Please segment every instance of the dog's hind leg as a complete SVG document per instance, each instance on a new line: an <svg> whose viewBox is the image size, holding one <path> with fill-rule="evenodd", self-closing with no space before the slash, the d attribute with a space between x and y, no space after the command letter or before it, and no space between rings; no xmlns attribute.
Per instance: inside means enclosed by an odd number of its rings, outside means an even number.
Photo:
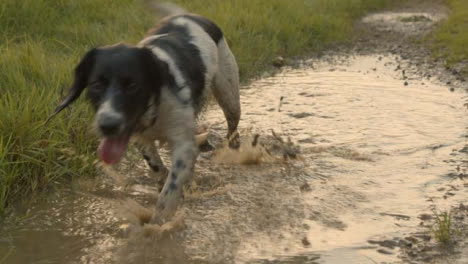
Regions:
<svg viewBox="0 0 468 264"><path fill-rule="evenodd" d="M229 147L234 148L238 148L240 144L239 134L238 134L237 129L240 118L241 112L239 92L239 79L238 66L234 57L225 39L221 39L218 45L218 70L214 77L213 88L213 94L223 111L227 121L228 127L228 131L227 135L229 142Z"/></svg>
<svg viewBox="0 0 468 264"><path fill-rule="evenodd" d="M163 162L153 141L143 143L141 142L136 142L135 145L142 155L146 161L152 172L157 175L158 184L163 185L168 175L168 171Z"/></svg>

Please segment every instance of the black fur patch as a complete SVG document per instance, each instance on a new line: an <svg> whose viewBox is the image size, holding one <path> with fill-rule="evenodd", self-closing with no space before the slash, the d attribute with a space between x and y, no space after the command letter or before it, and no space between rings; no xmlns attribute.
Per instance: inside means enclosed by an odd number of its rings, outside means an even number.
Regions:
<svg viewBox="0 0 468 264"><path fill-rule="evenodd" d="M151 41L145 45L152 47L159 47L167 53L175 63L177 67L181 72L186 83L181 87L174 85L169 85L174 93L178 92L185 86L191 89L192 98L191 103L193 103L196 109L201 108L201 97L205 84L205 78L206 68L201 57L200 51L198 47L191 43L192 39L186 27L174 24L171 19L151 32L152 35L167 34L166 36L162 36ZM170 82L174 82L173 78Z"/></svg>
<svg viewBox="0 0 468 264"><path fill-rule="evenodd" d="M177 174L173 172L172 171L171 176L172 181L173 181L177 180Z"/></svg>
<svg viewBox="0 0 468 264"><path fill-rule="evenodd" d="M176 168L180 169L184 169L185 168L185 164L183 160L182 159L178 159L176 162Z"/></svg>
<svg viewBox="0 0 468 264"><path fill-rule="evenodd" d="M208 19L200 16L189 14L187 15L182 15L183 17L191 20L196 23L201 27L202 27L205 32L208 33L215 43L217 43L223 38L223 34L221 30L215 23Z"/></svg>

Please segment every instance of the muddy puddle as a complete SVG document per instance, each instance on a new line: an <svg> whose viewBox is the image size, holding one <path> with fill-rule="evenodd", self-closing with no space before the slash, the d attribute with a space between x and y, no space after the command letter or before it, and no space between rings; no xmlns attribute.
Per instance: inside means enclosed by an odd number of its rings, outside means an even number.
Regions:
<svg viewBox="0 0 468 264"><path fill-rule="evenodd" d="M457 171L457 150L465 147L467 122L463 94L420 77L417 72L397 57L377 55L327 59L312 62L312 68L286 70L274 77L259 79L242 91L243 116L240 127L243 143L240 153L230 153L221 148L199 154L194 182L186 191L184 204L175 219L163 226L139 225L141 220L151 214L157 195L154 181L140 158L131 151L122 169L105 168L106 173L95 180L77 183L72 190L55 194L46 202L40 202L8 218L0 228L0 263L334 263L398 263L399 249L407 236L419 226L421 214L431 214L433 209L444 210L468 197L465 178L449 176ZM209 139L225 134L225 124L220 109L210 106L201 122L210 125ZM164 160L168 163L167 152L163 151ZM250 146L252 141L258 142L255 147Z"/></svg>

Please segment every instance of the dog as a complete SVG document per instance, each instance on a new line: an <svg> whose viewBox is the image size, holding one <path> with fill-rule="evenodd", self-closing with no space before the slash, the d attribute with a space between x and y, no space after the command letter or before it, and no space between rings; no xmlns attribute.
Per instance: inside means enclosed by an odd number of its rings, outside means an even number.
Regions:
<svg viewBox="0 0 468 264"><path fill-rule="evenodd" d="M186 13L167 17L161 20L138 45L119 44L94 48L86 53L74 70L74 79L68 93L51 117L56 115L77 99L87 87L87 98L95 111L94 124L101 140L98 150L98 155L103 162L109 164L118 163L128 147L131 137L151 169L162 176L164 184L156 204L157 212L163 217L172 215L183 198L183 187L192 179L198 150L195 140L195 122L210 94L213 94L224 113L228 128L229 147L238 148L240 143L237 129L241 113L239 94L239 76L237 63L220 28L212 21L199 15ZM155 144L156 140L167 143L171 150L171 170L166 169L159 155Z"/></svg>

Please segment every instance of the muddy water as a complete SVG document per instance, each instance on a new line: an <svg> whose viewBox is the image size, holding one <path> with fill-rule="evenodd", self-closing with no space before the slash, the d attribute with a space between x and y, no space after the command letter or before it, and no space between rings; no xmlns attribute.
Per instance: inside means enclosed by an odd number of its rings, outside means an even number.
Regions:
<svg viewBox="0 0 468 264"><path fill-rule="evenodd" d="M468 197L463 179L449 177L457 170L454 150L463 148L466 142L464 95L420 77L397 58L382 56L361 56L315 61L313 68L285 71L277 76L256 81L242 92L243 117L240 125L243 143L240 153L232 153L222 148L200 154L194 184L186 191L185 202L174 220L163 226L140 225L141 219L150 215L156 199L154 182L139 158L131 152L121 169L104 168L107 173L90 182L80 182L70 191L55 194L46 203L39 202L7 219L0 229L0 262L11 263L363 263L398 262L398 245L381 247L382 241L397 244L420 224L419 216L436 208L442 210ZM212 106L201 121L210 125L210 136L225 135L225 126L221 111ZM250 147L254 134L260 134L257 147ZM163 151L164 160L168 163L167 152Z"/></svg>

